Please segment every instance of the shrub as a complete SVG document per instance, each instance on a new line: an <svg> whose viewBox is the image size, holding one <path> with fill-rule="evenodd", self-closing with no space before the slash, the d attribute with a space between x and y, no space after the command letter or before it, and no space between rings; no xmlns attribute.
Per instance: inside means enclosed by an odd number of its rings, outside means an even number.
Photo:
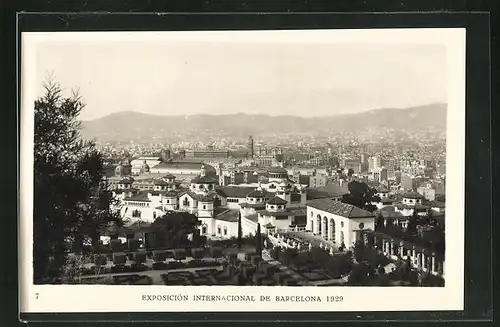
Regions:
<svg viewBox="0 0 500 327"><path fill-rule="evenodd" d="M143 253L135 253L134 256L134 260L136 264L140 264L146 262L146 255Z"/></svg>
<svg viewBox="0 0 500 327"><path fill-rule="evenodd" d="M251 257L251 263L254 265L256 265L263 260L262 259L260 256L256 255L255 255Z"/></svg>
<svg viewBox="0 0 500 327"><path fill-rule="evenodd" d="M111 266L110 272L113 273L120 273L124 272L124 266L120 265L116 265L112 267Z"/></svg>
<svg viewBox="0 0 500 327"><path fill-rule="evenodd" d="M205 249L201 248L196 248L191 250L193 259L200 259L204 257Z"/></svg>
<svg viewBox="0 0 500 327"><path fill-rule="evenodd" d="M164 251L154 251L153 254L153 258L155 262L162 262L166 260L166 252Z"/></svg>
<svg viewBox="0 0 500 327"><path fill-rule="evenodd" d="M174 252L174 259L177 260L183 260L187 258L185 249L176 249L172 252Z"/></svg>
<svg viewBox="0 0 500 327"><path fill-rule="evenodd" d="M106 256L101 255L97 254L93 256L93 262L94 262L96 266L106 265L107 264L107 260Z"/></svg>
<svg viewBox="0 0 500 327"><path fill-rule="evenodd" d="M223 253L223 249L221 247L215 246L213 247L211 247L210 252L212 257L217 258L218 258L222 257Z"/></svg>
<svg viewBox="0 0 500 327"><path fill-rule="evenodd" d="M114 252L122 251L123 250L123 246L122 245L121 240L117 239L112 239L109 244L111 251Z"/></svg>
<svg viewBox="0 0 500 327"><path fill-rule="evenodd" d="M164 263L166 262L154 262L152 266L154 270L165 270L167 267L168 266Z"/></svg>
<svg viewBox="0 0 500 327"><path fill-rule="evenodd" d="M126 256L123 254L114 254L113 257L113 262L115 265L119 265L127 263L126 262Z"/></svg>
<svg viewBox="0 0 500 327"><path fill-rule="evenodd" d="M140 244L140 241L136 239L131 239L129 240L128 241L128 247L129 251L135 251L139 248Z"/></svg>

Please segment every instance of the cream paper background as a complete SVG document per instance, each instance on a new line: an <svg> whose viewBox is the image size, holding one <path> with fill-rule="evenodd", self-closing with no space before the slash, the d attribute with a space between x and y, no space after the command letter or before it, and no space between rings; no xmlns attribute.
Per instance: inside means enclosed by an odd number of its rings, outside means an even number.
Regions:
<svg viewBox="0 0 500 327"><path fill-rule="evenodd" d="M19 228L20 308L20 312L138 312L155 311L166 312L203 311L207 312L224 311L348 311L463 310L464 296L464 206L465 154L465 29L368 29L362 30L245 31L201 32L80 32L22 33L21 74L22 81L21 98L20 208ZM43 41L56 40L127 40L131 42L135 40L202 40L238 42L299 42L305 45L309 42L361 43L365 42L424 44L441 44L447 47L447 88L448 92L447 129L447 167L446 196L447 200L446 249L446 282L443 288L383 287L337 287L189 286L131 286L79 285L33 285L33 269L32 265L33 235L33 106L39 82L35 73L36 67L37 46ZM257 302L192 302L193 295L255 295ZM168 294L189 294L189 302L142 301L143 294L159 295ZM322 296L322 302L275 302L275 295L301 295ZM343 302L326 302L326 295L343 296ZM272 302L259 302L259 295L271 296Z"/></svg>

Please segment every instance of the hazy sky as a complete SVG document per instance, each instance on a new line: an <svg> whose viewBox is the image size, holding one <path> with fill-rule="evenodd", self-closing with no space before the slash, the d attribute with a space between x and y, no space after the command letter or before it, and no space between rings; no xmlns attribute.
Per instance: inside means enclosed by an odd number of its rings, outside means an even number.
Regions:
<svg viewBox="0 0 500 327"><path fill-rule="evenodd" d="M435 44L319 43L259 43L194 41L190 40L156 42L145 40L141 42L80 40L66 41L50 40L37 46L36 60L37 78L41 83L50 71L54 71L57 81L66 89L78 87L87 105L82 114L82 119L94 119L116 112L131 110L146 113L168 115L207 113L223 114L240 112L279 115L321 116L343 113L351 113L383 107L404 107L446 101L446 47ZM37 95L42 94L41 86Z"/></svg>

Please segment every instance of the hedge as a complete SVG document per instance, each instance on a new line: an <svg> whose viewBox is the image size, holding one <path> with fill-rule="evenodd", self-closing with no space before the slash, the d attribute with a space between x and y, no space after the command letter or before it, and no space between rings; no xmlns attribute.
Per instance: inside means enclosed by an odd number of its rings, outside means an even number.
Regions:
<svg viewBox="0 0 500 327"><path fill-rule="evenodd" d="M128 248L130 251L134 251L138 249L140 245L141 242L139 240L135 239L132 239L128 240Z"/></svg>
<svg viewBox="0 0 500 327"><path fill-rule="evenodd" d="M199 259L203 258L205 253L205 249L201 248L194 248L196 249L192 249L191 254L192 252L192 257L195 259Z"/></svg>
<svg viewBox="0 0 500 327"><path fill-rule="evenodd" d="M177 260L182 260L186 259L187 255L186 254L186 250L184 249L176 249L173 251L174 255L174 259Z"/></svg>
<svg viewBox="0 0 500 327"><path fill-rule="evenodd" d="M125 264L126 262L126 258L125 254L114 254L113 257L113 263L116 265Z"/></svg>
<svg viewBox="0 0 500 327"><path fill-rule="evenodd" d="M135 253L134 256L134 260L136 264L140 264L146 262L146 257L145 253Z"/></svg>
<svg viewBox="0 0 500 327"><path fill-rule="evenodd" d="M166 260L166 252L164 251L154 251L153 254L153 260L156 262L162 262Z"/></svg>

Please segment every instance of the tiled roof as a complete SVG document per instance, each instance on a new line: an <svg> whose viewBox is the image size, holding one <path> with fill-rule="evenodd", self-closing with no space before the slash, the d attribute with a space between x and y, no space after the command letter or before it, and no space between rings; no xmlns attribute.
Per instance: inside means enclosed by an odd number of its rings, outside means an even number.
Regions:
<svg viewBox="0 0 500 327"><path fill-rule="evenodd" d="M240 203L240 206L243 208L247 207L250 208L265 208L265 203L254 203L256 204L248 203Z"/></svg>
<svg viewBox="0 0 500 327"><path fill-rule="evenodd" d="M256 213L254 214L248 215L243 218L250 220L254 222L258 222L258 214Z"/></svg>
<svg viewBox="0 0 500 327"><path fill-rule="evenodd" d="M218 194L226 198L245 198L248 194L256 189L255 187L249 187L229 186L224 186L216 188L216 191Z"/></svg>
<svg viewBox="0 0 500 327"><path fill-rule="evenodd" d="M257 212L259 213L257 214L271 216L275 216L277 217L279 216L284 217L293 216L296 214L292 211L288 210L276 212L272 211L265 210L261 210Z"/></svg>
<svg viewBox="0 0 500 327"><path fill-rule="evenodd" d="M171 184L167 182L162 180L156 180L155 182L154 180L154 185L157 186L167 186Z"/></svg>
<svg viewBox="0 0 500 327"><path fill-rule="evenodd" d="M291 195L291 201L293 202L297 202L301 200L301 194L296 192L292 192Z"/></svg>
<svg viewBox="0 0 500 327"><path fill-rule="evenodd" d="M163 162L153 167L155 169L160 168L167 169L187 169L196 170L200 171L202 163L200 162L184 162L178 161L176 162ZM207 169L210 167L213 169L213 167L207 165L205 165L205 169Z"/></svg>
<svg viewBox="0 0 500 327"><path fill-rule="evenodd" d="M403 198L416 199L423 199L424 197L420 194L416 192L408 192L403 195Z"/></svg>
<svg viewBox="0 0 500 327"><path fill-rule="evenodd" d="M267 204L280 205L287 204L287 201L277 196L273 197L273 198L266 202Z"/></svg>
<svg viewBox="0 0 500 327"><path fill-rule="evenodd" d="M437 201L431 201L430 203L429 201L429 206L436 208L445 208L445 202Z"/></svg>
<svg viewBox="0 0 500 327"><path fill-rule="evenodd" d="M266 191L262 190L257 190L257 189L247 194L246 197L253 198L265 198L266 196Z"/></svg>
<svg viewBox="0 0 500 327"><path fill-rule="evenodd" d="M212 183L210 184L217 183L217 181L214 177L206 176L197 176L191 180L191 183L203 184L207 184Z"/></svg>
<svg viewBox="0 0 500 327"><path fill-rule="evenodd" d="M271 167L268 171L269 173L280 174L286 174L284 173L288 174L287 170L283 168L279 167Z"/></svg>
<svg viewBox="0 0 500 327"><path fill-rule="evenodd" d="M137 194L130 197L124 198L124 201L129 201L146 202L150 202L150 200L148 198L148 191L143 191L145 192L140 192Z"/></svg>
<svg viewBox="0 0 500 327"><path fill-rule="evenodd" d="M216 220L220 220L230 222L238 222L238 217L239 211L235 210L227 210L216 216L215 217Z"/></svg>
<svg viewBox="0 0 500 327"><path fill-rule="evenodd" d="M373 213L363 209L357 207L353 205L347 204L342 202L329 199L316 199L308 202L307 205L308 207L312 207L324 211L337 215L348 218L361 218L374 217Z"/></svg>

